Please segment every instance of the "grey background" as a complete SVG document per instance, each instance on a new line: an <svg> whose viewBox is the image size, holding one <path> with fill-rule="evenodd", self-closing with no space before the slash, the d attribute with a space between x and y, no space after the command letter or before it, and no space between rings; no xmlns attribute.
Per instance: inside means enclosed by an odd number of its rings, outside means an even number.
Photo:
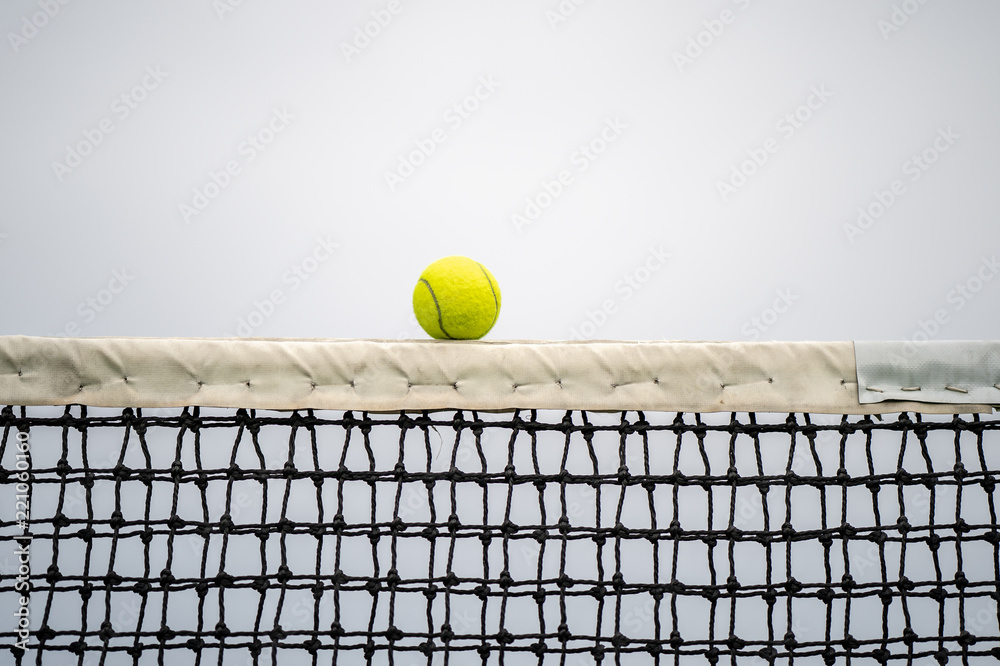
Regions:
<svg viewBox="0 0 1000 666"><path fill-rule="evenodd" d="M9 0L0 5L0 182L0 274L6 287L2 334L425 338L411 314L411 292L422 267L445 254L466 254L488 265L503 289L503 310L491 339L962 339L995 338L1000 286L993 260L1000 244L996 221L1000 102L1000 6L993 2L715 0L711 2L467 0L345 2L236 0L160 2ZM519 229L513 218L565 169L572 180L534 222ZM390 188L385 175L437 131L446 138L402 183ZM724 196L718 186L765 146L778 147L736 191ZM240 169L197 216L182 214L232 160ZM619 135L581 172L578 151L617 118ZM864 209L889 200L894 180L899 190L882 216L853 237L846 230ZM478 90L481 97L459 125L450 109ZM256 152L243 142L257 134L274 140ZM66 172L68 151L87 149L78 166ZM911 158L926 151L935 162L916 172ZM291 119L268 137L275 110ZM654 260L650 250L670 254L665 264ZM785 117L802 118L792 133Z"/></svg>

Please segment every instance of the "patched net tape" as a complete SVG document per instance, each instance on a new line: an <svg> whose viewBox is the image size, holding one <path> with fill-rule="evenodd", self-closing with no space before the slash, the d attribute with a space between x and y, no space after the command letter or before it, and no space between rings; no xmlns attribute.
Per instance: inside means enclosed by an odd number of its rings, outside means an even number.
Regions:
<svg viewBox="0 0 1000 666"><path fill-rule="evenodd" d="M701 412L797 412L855 414L921 411L928 413L989 412L991 403L940 403L906 400L860 401L854 342L648 342L428 341L285 339L63 338L0 336L0 397L5 404L36 405L80 404L109 407L157 407L202 406L284 410L305 409L364 410L378 412L459 409L483 410L542 409L609 411L634 410Z"/></svg>

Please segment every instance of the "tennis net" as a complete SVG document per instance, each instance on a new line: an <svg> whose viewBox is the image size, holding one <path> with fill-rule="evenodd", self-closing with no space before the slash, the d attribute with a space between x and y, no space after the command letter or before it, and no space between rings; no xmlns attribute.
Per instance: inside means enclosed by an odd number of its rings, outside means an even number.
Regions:
<svg viewBox="0 0 1000 666"><path fill-rule="evenodd" d="M59 341L20 338L0 340L0 386L8 406L0 412L0 618L0 642L14 664L451 664L944 663L993 663L999 658L1000 549L994 486L1000 473L1000 422L986 405L858 401L859 375L851 345L491 344L269 341ZM825 396L799 387L824 385Z"/></svg>

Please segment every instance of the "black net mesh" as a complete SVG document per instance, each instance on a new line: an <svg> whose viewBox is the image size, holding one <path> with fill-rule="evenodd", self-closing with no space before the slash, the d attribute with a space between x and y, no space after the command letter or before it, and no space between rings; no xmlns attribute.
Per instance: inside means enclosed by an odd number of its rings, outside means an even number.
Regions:
<svg viewBox="0 0 1000 666"><path fill-rule="evenodd" d="M884 418L795 415L548 412L396 414L222 410L99 410L7 407L0 416L0 662L23 664L483 664L916 663L994 663L1000 656L1000 578L995 486L1000 470L1000 422L991 417L902 414ZM19 648L18 611L24 584L30 586L27 650ZM30 495L30 520L17 515L18 495Z"/></svg>

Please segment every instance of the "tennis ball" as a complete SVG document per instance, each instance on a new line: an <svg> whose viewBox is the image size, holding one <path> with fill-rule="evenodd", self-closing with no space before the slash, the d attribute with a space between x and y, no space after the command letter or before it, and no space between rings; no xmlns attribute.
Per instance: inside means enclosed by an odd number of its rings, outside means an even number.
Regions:
<svg viewBox="0 0 1000 666"><path fill-rule="evenodd" d="M479 339L491 330L497 319L501 303L501 293L495 278L482 264L464 256L448 256L432 263L422 272L413 293L413 308L417 319L423 330L436 339Z"/></svg>

